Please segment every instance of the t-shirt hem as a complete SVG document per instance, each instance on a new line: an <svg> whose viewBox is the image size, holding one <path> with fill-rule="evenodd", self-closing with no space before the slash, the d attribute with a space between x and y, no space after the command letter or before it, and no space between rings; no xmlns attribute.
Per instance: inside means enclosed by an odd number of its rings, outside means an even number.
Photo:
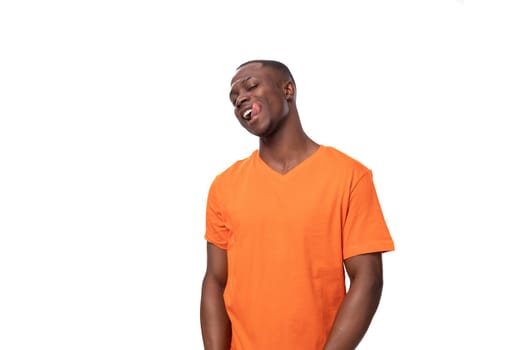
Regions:
<svg viewBox="0 0 525 350"><path fill-rule="evenodd" d="M346 251L343 256L345 260L352 257L363 254L381 252L381 253L396 250L392 241L381 241L379 242L374 242L354 247Z"/></svg>
<svg viewBox="0 0 525 350"><path fill-rule="evenodd" d="M228 246L227 243L216 241L218 240L213 239L206 235L204 236L205 240L221 249L226 250Z"/></svg>

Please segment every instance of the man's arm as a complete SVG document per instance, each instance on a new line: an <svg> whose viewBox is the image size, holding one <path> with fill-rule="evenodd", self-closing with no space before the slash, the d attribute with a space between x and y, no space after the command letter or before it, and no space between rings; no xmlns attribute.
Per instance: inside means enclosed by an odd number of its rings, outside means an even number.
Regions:
<svg viewBox="0 0 525 350"><path fill-rule="evenodd" d="M202 336L205 350L229 350L231 343L231 324L225 309L223 296L227 278L227 252L217 247L210 243L207 243L207 267L202 286L200 315Z"/></svg>
<svg viewBox="0 0 525 350"><path fill-rule="evenodd" d="M381 253L372 253L352 257L344 261L347 272L350 279L350 287L340 307L326 344L324 350L354 350L366 333L379 304L381 296L383 283L382 262Z"/></svg>

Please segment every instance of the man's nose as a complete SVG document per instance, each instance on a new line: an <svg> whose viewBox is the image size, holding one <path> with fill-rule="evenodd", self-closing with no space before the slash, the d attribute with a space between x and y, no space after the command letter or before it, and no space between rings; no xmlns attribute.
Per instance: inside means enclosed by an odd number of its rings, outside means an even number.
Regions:
<svg viewBox="0 0 525 350"><path fill-rule="evenodd" d="M248 100L248 97L244 94L241 95L240 94L236 101L235 106L238 108L245 102Z"/></svg>

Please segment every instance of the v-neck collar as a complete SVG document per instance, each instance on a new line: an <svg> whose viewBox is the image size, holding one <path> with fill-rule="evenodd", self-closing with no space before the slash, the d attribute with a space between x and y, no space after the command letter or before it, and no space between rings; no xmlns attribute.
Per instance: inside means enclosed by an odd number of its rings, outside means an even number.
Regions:
<svg viewBox="0 0 525 350"><path fill-rule="evenodd" d="M323 153L324 145L319 145L319 148L306 158L297 164L285 173L281 173L270 166L260 157L259 150L254 151L254 157L256 165L269 176L281 180L288 179L295 176L295 174L300 172L316 159L322 151Z"/></svg>

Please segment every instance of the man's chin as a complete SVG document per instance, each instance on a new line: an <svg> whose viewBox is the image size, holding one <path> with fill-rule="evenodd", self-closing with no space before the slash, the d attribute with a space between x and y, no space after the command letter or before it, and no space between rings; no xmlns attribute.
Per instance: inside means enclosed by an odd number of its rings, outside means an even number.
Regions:
<svg viewBox="0 0 525 350"><path fill-rule="evenodd" d="M251 134L261 138L263 138L271 136L272 134L271 130L268 128L264 129L248 130Z"/></svg>
<svg viewBox="0 0 525 350"><path fill-rule="evenodd" d="M264 138L269 137L273 135L275 131L275 124L271 123L266 120L265 121L259 120L258 122L251 126L251 127L247 125L243 125L244 128L253 135L258 136L256 137Z"/></svg>
<svg viewBox="0 0 525 350"><path fill-rule="evenodd" d="M269 128L260 127L256 127L252 128L245 127L245 129L253 135L257 136L258 137L263 137L267 136Z"/></svg>

